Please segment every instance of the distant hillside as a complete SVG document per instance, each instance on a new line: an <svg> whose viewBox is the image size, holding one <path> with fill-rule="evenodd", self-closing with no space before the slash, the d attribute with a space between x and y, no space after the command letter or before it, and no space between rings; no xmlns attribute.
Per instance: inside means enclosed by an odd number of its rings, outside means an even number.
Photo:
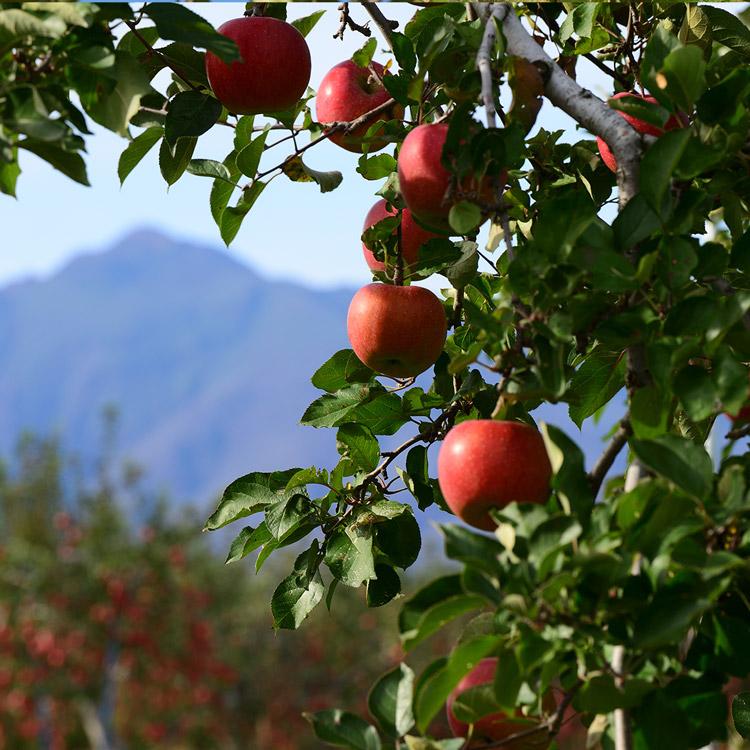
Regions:
<svg viewBox="0 0 750 750"><path fill-rule="evenodd" d="M21 430L59 433L68 447L91 459L101 444L102 409L111 403L120 409L119 446L123 454L143 464L151 479L178 497L204 503L225 484L246 471L329 462L336 452L332 433L298 426L299 417L316 392L309 383L310 374L332 353L346 344L345 317L352 290L322 291L262 279L228 253L141 230L126 237L104 253L81 256L50 279L20 283L0 290L0 455L8 453Z"/></svg>

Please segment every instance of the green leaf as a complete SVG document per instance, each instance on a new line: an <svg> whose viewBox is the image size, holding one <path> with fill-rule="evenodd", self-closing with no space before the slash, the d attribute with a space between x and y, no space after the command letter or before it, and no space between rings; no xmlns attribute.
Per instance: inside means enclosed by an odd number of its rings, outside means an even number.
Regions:
<svg viewBox="0 0 750 750"><path fill-rule="evenodd" d="M373 399L365 401L356 406L350 415L351 419L346 421L355 421L367 427L376 435L391 435L398 431L408 420L408 416L403 413L401 400L396 393L381 393Z"/></svg>
<svg viewBox="0 0 750 750"><path fill-rule="evenodd" d="M461 256L451 265L447 269L445 274L452 286L456 289L461 289L476 277L479 257L477 243L470 241L461 242Z"/></svg>
<svg viewBox="0 0 750 750"><path fill-rule="evenodd" d="M443 707L449 695L463 677L483 658L487 656L496 649L501 640L501 636L486 635L462 643L457 646L445 664L433 674L428 679L417 694L414 709L417 725L421 732L425 732L432 720Z"/></svg>
<svg viewBox="0 0 750 750"><path fill-rule="evenodd" d="M168 103L165 124L165 139L173 146L181 137L192 136L200 136L206 132L216 123L222 112L222 105L212 96L193 90L179 93Z"/></svg>
<svg viewBox="0 0 750 750"><path fill-rule="evenodd" d="M681 128L666 133L658 139L656 143L648 149L641 162L641 192L655 211L660 212L663 201L669 187L672 176L690 138L690 131L686 128Z"/></svg>
<svg viewBox="0 0 750 750"><path fill-rule="evenodd" d="M361 48L353 54L351 58L354 63L361 67L367 67L371 62L377 46L377 40L373 37L366 41L362 48Z"/></svg>
<svg viewBox="0 0 750 750"><path fill-rule="evenodd" d="M221 229L221 222L223 214L235 189L235 185L228 182L222 179L215 179L212 185L210 196L210 208L212 216L219 229ZM233 150L222 162L229 172L231 180L236 181L239 177L239 172L235 163L236 155Z"/></svg>
<svg viewBox="0 0 750 750"><path fill-rule="evenodd" d="M406 618L399 620L402 627L401 637L402 645L405 651L410 651L429 637L453 620L464 615L484 609L487 603L484 597L474 594L460 594L443 599L421 611L418 620L408 629L404 630L403 625L407 622L412 622L413 615L416 610L410 611ZM416 596L404 607L414 607Z"/></svg>
<svg viewBox="0 0 750 750"><path fill-rule="evenodd" d="M368 607L377 607L382 606L395 598L401 591L401 583L398 574L390 565L386 565L382 563L376 563L375 568L376 578L366 582L366 599Z"/></svg>
<svg viewBox="0 0 750 750"><path fill-rule="evenodd" d="M653 383L648 386L637 389L631 398L630 410L631 424L635 438L648 439L658 437L667 431L669 419L672 411L671 394L663 389L657 383Z"/></svg>
<svg viewBox="0 0 750 750"><path fill-rule="evenodd" d="M227 246L233 241L240 228L242 223L258 198L265 188L267 184L259 180L254 180L248 187L244 188L242 193L236 205L225 208L221 215L221 221L220 232L222 239Z"/></svg>
<svg viewBox="0 0 750 750"><path fill-rule="evenodd" d="M419 526L410 508L407 508L405 512L383 523L377 524L375 538L378 549L385 554L392 563L400 568L405 569L412 565L417 559L421 546L421 535Z"/></svg>
<svg viewBox="0 0 750 750"><path fill-rule="evenodd" d="M450 226L454 229L457 234L462 235L468 234L478 227L482 220L482 215L480 207L474 203L468 201L462 200L452 206L449 213L449 220Z"/></svg>
<svg viewBox="0 0 750 750"><path fill-rule="evenodd" d="M217 508L207 521L203 530L214 530L222 527L240 518L245 517L265 509L266 506L277 503L294 494L294 491L286 491L286 484L299 469L290 470L268 473L254 472L241 477L230 484L224 492Z"/></svg>
<svg viewBox="0 0 750 750"><path fill-rule="evenodd" d="M51 16L44 19L18 8L0 9L0 53L11 46L15 42L27 36L49 38L58 38L66 32L66 24L60 17Z"/></svg>
<svg viewBox="0 0 750 750"><path fill-rule="evenodd" d="M580 428L583 422L611 400L624 385L626 361L621 352L610 352L597 347L589 355L573 375L568 393L570 419Z"/></svg>
<svg viewBox="0 0 750 750"><path fill-rule="evenodd" d="M412 75L415 71L417 63L417 57L412 42L407 36L396 31L391 34L391 43L395 57L402 71Z"/></svg>
<svg viewBox="0 0 750 750"><path fill-rule="evenodd" d="M661 224L659 216L651 207L643 194L639 193L619 212L612 225L618 248L622 250L627 250L651 235Z"/></svg>
<svg viewBox="0 0 750 750"><path fill-rule="evenodd" d="M689 628L711 605L711 600L696 596L692 593L685 595L657 592L654 599L639 616L635 624L634 643L638 649L651 649L669 646L679 642Z"/></svg>
<svg viewBox="0 0 750 750"><path fill-rule="evenodd" d="M272 536L265 523L263 523L255 529L251 527L244 527L237 537L232 541L225 564L232 563L244 558L253 551L271 540Z"/></svg>
<svg viewBox="0 0 750 750"><path fill-rule="evenodd" d="M345 530L337 531L329 538L325 558L325 562L336 579L351 587L358 587L367 581L376 578L373 553L373 541L370 529L361 529L349 527Z"/></svg>
<svg viewBox="0 0 750 750"><path fill-rule="evenodd" d="M34 154L71 179L83 185L89 186L85 162L79 153L65 150L57 146L30 138L18 142L18 146Z"/></svg>
<svg viewBox="0 0 750 750"><path fill-rule="evenodd" d="M313 515L310 498L298 493L266 507L265 522L269 531L277 541L282 541L293 530L299 527L301 523Z"/></svg>
<svg viewBox="0 0 750 750"><path fill-rule="evenodd" d="M588 39L592 34L600 4L595 2L584 2L576 4L568 14L560 27L559 38L562 45L575 34L581 39Z"/></svg>
<svg viewBox="0 0 750 750"><path fill-rule="evenodd" d="M122 153L118 163L118 175L122 185L126 178L163 135L163 128L159 126L155 126L147 129L132 140Z"/></svg>
<svg viewBox="0 0 750 750"><path fill-rule="evenodd" d="M316 371L312 377L311 382L315 387L328 392L333 393L354 383L366 383L372 380L374 372L360 361L351 349L344 349L337 352Z"/></svg>
<svg viewBox="0 0 750 750"><path fill-rule="evenodd" d="M16 188L17 180L21 172L16 156L14 151L14 161L5 163L0 160L0 192L7 195L14 197L16 196Z"/></svg>
<svg viewBox="0 0 750 750"><path fill-rule="evenodd" d="M272 597L271 606L275 628L296 629L307 617L312 610L322 599L325 589L317 569L317 541L311 549L301 554L296 560L293 572L279 584Z"/></svg>
<svg viewBox="0 0 750 750"><path fill-rule="evenodd" d="M307 16L292 21L291 24L293 26L301 33L303 37L306 37L318 22L325 12L324 10L319 10Z"/></svg>
<svg viewBox="0 0 750 750"><path fill-rule="evenodd" d="M722 44L747 58L750 57L750 29L734 14L724 9L708 5L701 5L701 8L710 21L712 38Z"/></svg>
<svg viewBox="0 0 750 750"><path fill-rule="evenodd" d="M703 53L699 46L680 46L671 51L664 61L663 66L663 73L668 82L667 90L671 99L680 107L686 111L691 111L695 103L706 87L705 74L706 65L703 58Z"/></svg>
<svg viewBox="0 0 750 750"><path fill-rule="evenodd" d="M324 172L312 169L305 164L300 155L288 158L282 165L281 170L290 180L300 182L313 182L319 185L321 193L329 192L337 188L341 183L343 179L342 173L338 171L332 171Z"/></svg>
<svg viewBox="0 0 750 750"><path fill-rule="evenodd" d="M381 750L381 743L375 728L356 715L336 709L310 713L305 713L304 716L311 724L316 737L329 745L357 750Z"/></svg>
<svg viewBox="0 0 750 750"><path fill-rule="evenodd" d="M711 490L713 483L713 467L710 458L703 447L689 440L669 434L649 440L631 439L630 444L637 457L647 466L691 495L703 500Z"/></svg>
<svg viewBox="0 0 750 750"><path fill-rule="evenodd" d="M267 137L269 131L265 131L241 149L237 155L236 164L240 171L245 175L252 178L256 175Z"/></svg>
<svg viewBox="0 0 750 750"><path fill-rule="evenodd" d="M376 438L366 426L354 423L348 423L341 426L337 433L337 449L341 455L349 457L360 470L367 472L372 471L377 465L380 458L380 447Z"/></svg>
<svg viewBox="0 0 750 750"><path fill-rule="evenodd" d="M690 418L695 421L701 421L712 414L716 405L717 393L710 375L705 368L689 365L678 372L674 381L675 394L679 397ZM745 376L745 388L748 382Z"/></svg>
<svg viewBox="0 0 750 750"><path fill-rule="evenodd" d="M364 155L360 157L356 171L368 180L379 180L385 178L396 170L397 163L393 156L381 153L372 156Z"/></svg>
<svg viewBox="0 0 750 750"><path fill-rule="evenodd" d="M316 427L333 427L353 420L348 419L356 408L366 402L371 401L383 392L382 386L359 385L355 384L339 390L335 393L323 395L314 401L307 409L301 419L301 424Z"/></svg>
<svg viewBox="0 0 750 750"><path fill-rule="evenodd" d="M231 178L231 174L229 170L223 163L210 159L192 159L189 163L186 171L191 174L197 176L202 176L225 181L234 187L238 186Z"/></svg>
<svg viewBox="0 0 750 750"><path fill-rule="evenodd" d="M133 56L117 51L114 71L112 75L117 82L112 90L102 94L92 100L82 98L86 112L97 122L107 128L124 136L128 134L127 127L132 117L137 113L143 96L151 91L150 82L142 66Z"/></svg>
<svg viewBox="0 0 750 750"><path fill-rule="evenodd" d="M475 567L491 574L496 574L498 569L497 559L502 549L497 539L473 532L466 528L451 524L440 524L439 529L445 538L445 549L447 557Z"/></svg>
<svg viewBox="0 0 750 750"><path fill-rule="evenodd" d="M412 709L412 698L414 686L414 673L407 664L402 663L384 675L376 682L368 696L368 707L371 714L379 723L384 732L394 737L400 737L410 730L414 724L414 719Z"/></svg>
<svg viewBox="0 0 750 750"><path fill-rule="evenodd" d="M159 165L161 173L163 177L169 186L173 184L180 178L187 168L197 144L197 138L193 137L186 137L180 139L176 144L173 153L166 139L161 142L159 154Z"/></svg>
<svg viewBox="0 0 750 750"><path fill-rule="evenodd" d="M742 737L746 739L750 737L750 692L742 692L735 696L732 702L732 718L736 730Z"/></svg>
<svg viewBox="0 0 750 750"><path fill-rule="evenodd" d="M145 11L155 24L161 38L184 43L209 50L228 63L242 59L239 50L234 41L216 31L206 20L183 5L175 3L165 3L153 2L144 6Z"/></svg>

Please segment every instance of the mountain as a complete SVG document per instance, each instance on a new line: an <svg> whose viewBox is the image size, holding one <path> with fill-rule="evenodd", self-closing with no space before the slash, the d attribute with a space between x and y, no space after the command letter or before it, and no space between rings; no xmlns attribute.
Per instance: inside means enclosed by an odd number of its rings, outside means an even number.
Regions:
<svg viewBox="0 0 750 750"><path fill-rule="evenodd" d="M105 251L80 256L49 279L21 282L0 290L0 456L8 454L21 431L59 434L66 446L91 464L102 449L102 413L109 405L119 409L118 453L144 467L151 486L164 487L172 497L207 506L225 485L243 473L310 465L329 466L336 461L335 432L299 426L300 415L318 393L310 383L310 376L331 354L347 345L345 328L346 313L353 290L322 291L262 278L225 251L143 230L132 233ZM602 449L602 437L617 419L617 410L610 410L597 426L589 419L581 434L567 418L565 405L540 407L534 417L558 424L584 448L589 466Z"/></svg>
<svg viewBox="0 0 750 750"><path fill-rule="evenodd" d="M336 452L333 433L299 426L298 419L315 394L308 377L329 355L346 345L345 318L353 290L322 291L264 279L223 251L145 230L129 235L104 252L80 256L50 279L21 282L0 290L0 456L8 453L21 430L59 434L67 447L91 459L101 447L103 409L111 405L119 409L118 446L122 454L145 466L152 481L169 489L174 496L204 503L230 481L244 472L329 462Z"/></svg>

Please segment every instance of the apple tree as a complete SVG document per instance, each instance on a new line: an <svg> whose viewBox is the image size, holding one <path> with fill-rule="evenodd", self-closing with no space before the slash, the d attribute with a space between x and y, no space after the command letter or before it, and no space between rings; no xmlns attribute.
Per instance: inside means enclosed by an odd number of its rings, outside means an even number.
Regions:
<svg viewBox="0 0 750 750"><path fill-rule="evenodd" d="M1 188L14 193L20 150L32 151L79 181L85 180L83 149L87 117L129 138L118 168L122 180L157 144L162 175L169 185L186 173L211 178L210 209L222 237L229 244L261 194L279 177L335 191L343 175L309 168L305 152L326 139L358 154L357 171L380 199L368 214L362 239L375 282L356 292L347 321L352 348L336 352L311 377L320 394L301 417L305 426L335 430L338 464L249 473L229 485L205 528L216 529L249 518L230 547L231 562L257 552L256 568L276 551L294 545L298 557L270 600L276 628L298 628L322 601L331 606L339 586L361 588L368 607L383 606L404 594L398 623L408 659L373 685L367 718L329 708L308 715L314 732L323 743L346 748L430 750L469 748L588 747L688 750L737 736L750 736L750 693L730 694L750 671L750 463L745 448L750 352L749 217L750 29L732 7L661 2L424 4L402 29L387 19L387 6L344 4L327 18L336 35L362 33L363 47L328 74L316 92L297 79L310 66L299 40L325 15L321 9L287 24L284 4L257 4L219 32L183 5L59 7L42 3L0 10ZM421 545L418 514L434 504L464 521L441 523L446 555L457 570L416 592L402 592L401 571L416 563ZM534 411L541 403L564 403L578 428L608 408L622 413L600 457L588 468L574 432L534 422ZM408 652L459 618L466 624L453 649L416 675ZM214 126L234 128L233 149L213 159L192 158L199 138ZM538 126L537 115L553 106L579 126L574 140ZM606 102L578 82L593 65L612 87ZM724 413L734 417L720 461L713 461L705 442L727 424ZM278 40L279 66L253 57L266 34ZM432 736L433 719L446 707L454 738ZM414 282L436 275L448 279L440 297ZM619 453L628 455L625 475L612 475ZM168 71L167 88L157 89L154 75ZM387 48L381 51L372 29L377 26Z"/></svg>

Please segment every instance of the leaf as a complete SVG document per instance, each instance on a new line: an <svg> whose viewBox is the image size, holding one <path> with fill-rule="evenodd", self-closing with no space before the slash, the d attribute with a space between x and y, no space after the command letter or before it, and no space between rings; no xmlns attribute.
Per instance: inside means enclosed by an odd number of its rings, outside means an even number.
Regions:
<svg viewBox="0 0 750 750"><path fill-rule="evenodd" d="M337 352L318 369L312 377L311 382L315 387L328 392L333 393L353 383L366 383L372 380L374 372L360 361L351 349L344 349Z"/></svg>
<svg viewBox="0 0 750 750"><path fill-rule="evenodd" d="M706 87L705 74L706 65L703 58L703 53L699 46L680 46L669 53L663 64L663 73L668 82L667 90L671 99L680 107L686 111L691 111L695 103Z"/></svg>
<svg viewBox="0 0 750 750"><path fill-rule="evenodd" d="M410 508L405 512L383 523L377 525L375 535L377 547L386 555L393 564L403 569L408 568L417 560L421 546L421 535L419 526Z"/></svg>
<svg viewBox="0 0 750 750"><path fill-rule="evenodd" d="M360 157L356 171L368 180L380 180L395 172L397 164L393 156L386 154L377 154L372 156L364 155Z"/></svg>
<svg viewBox="0 0 750 750"><path fill-rule="evenodd" d="M466 614L485 608L487 603L484 597L474 594L459 594L442 600L425 609L414 626L407 630L402 629L401 636L402 645L405 651L410 651L451 621Z"/></svg>
<svg viewBox="0 0 750 750"><path fill-rule="evenodd" d="M313 515L310 498L302 494L297 493L267 507L265 513L265 522L268 530L277 541L281 541L304 521Z"/></svg>
<svg viewBox="0 0 750 750"><path fill-rule="evenodd" d="M336 709L311 713L303 713L304 717L310 722L316 737L326 743L333 746L349 748L353 750L381 750L381 743L375 728L356 715Z"/></svg>
<svg viewBox="0 0 750 750"><path fill-rule="evenodd" d="M290 25L294 26L305 38L316 25L325 12L324 10L319 10L309 15L292 21Z"/></svg>
<svg viewBox="0 0 750 750"><path fill-rule="evenodd" d="M403 412L401 399L394 393L381 393L374 398L357 405L350 415L351 421L355 421L369 428L374 434L391 435L398 431L409 419Z"/></svg>
<svg viewBox="0 0 750 750"><path fill-rule="evenodd" d="M418 729L425 733L432 720L443 707L449 695L463 677L483 658L487 656L495 650L500 642L502 636L486 635L462 643L456 647L444 665L429 677L416 696L414 711Z"/></svg>
<svg viewBox="0 0 750 750"><path fill-rule="evenodd" d="M271 602L271 608L274 619L274 627L284 629L297 629L322 598L325 588L319 577L314 577L308 580L304 575L294 572L280 583L274 592Z"/></svg>
<svg viewBox="0 0 750 750"><path fill-rule="evenodd" d="M647 466L693 496L702 499L706 498L713 485L713 466L710 458L702 446L684 438L669 434L649 440L631 439L630 444L637 457Z"/></svg>
<svg viewBox="0 0 750 750"><path fill-rule="evenodd" d="M132 140L123 151L118 162L118 175L122 186L126 178L163 135L163 128L159 126L155 126L147 129Z"/></svg>
<svg viewBox="0 0 750 750"><path fill-rule="evenodd" d="M281 169L284 174L292 181L305 182L315 182L320 188L321 193L329 192L337 188L341 183L343 179L342 173L338 171L333 171L323 172L312 169L305 164L300 156L292 156L283 163Z"/></svg>
<svg viewBox="0 0 750 750"><path fill-rule="evenodd" d="M154 22L161 38L178 42L183 42L192 46L205 48L215 54L227 63L233 62L241 59L239 49L234 41L216 31L206 20L183 5L175 3L159 3L155 2L144 5L144 11Z"/></svg>
<svg viewBox="0 0 750 750"><path fill-rule="evenodd" d="M467 241L460 244L461 256L446 270L445 274L452 286L456 289L461 289L476 277L479 257L477 243L471 241Z"/></svg>
<svg viewBox="0 0 750 750"><path fill-rule="evenodd" d="M414 725L414 718L412 710L412 700L414 685L414 673L408 665L402 663L384 675L375 684L368 695L368 707L371 714L379 723L383 731L394 737L400 737L406 734Z"/></svg>
<svg viewBox="0 0 750 750"><path fill-rule="evenodd" d="M638 617L635 624L633 641L638 649L652 649L675 644L684 636L688 629L697 619L704 612L711 606L711 601L693 594L683 595L657 592L654 599Z"/></svg>
<svg viewBox="0 0 750 750"><path fill-rule="evenodd" d="M742 737L746 739L750 737L750 692L742 692L735 696L732 702L732 718L736 730Z"/></svg>
<svg viewBox="0 0 750 750"><path fill-rule="evenodd" d="M453 524L440 524L439 529L445 537L445 551L448 558L459 561L465 564L472 565L491 574L496 574L498 568L497 559L502 550L497 540Z"/></svg>
<svg viewBox="0 0 750 750"><path fill-rule="evenodd" d="M81 184L89 186L85 162L79 153L65 150L57 146L31 138L27 138L18 142L18 146L34 154L48 163L67 177Z"/></svg>
<svg viewBox="0 0 750 750"><path fill-rule="evenodd" d="M576 4L568 14L560 27L559 38L562 45L575 34L581 39L588 39L592 34L600 3L592 2L584 2Z"/></svg>
<svg viewBox="0 0 750 750"><path fill-rule="evenodd" d="M460 235L466 235L473 231L482 222L482 215L481 210L477 204L468 201L462 200L452 206L449 213L449 224L456 233Z"/></svg>
<svg viewBox="0 0 750 750"><path fill-rule="evenodd" d="M229 564L237 561L245 557L253 551L271 540L272 536L265 524L263 523L255 529L251 527L244 527L238 536L232 541L225 564Z"/></svg>
<svg viewBox="0 0 750 750"><path fill-rule="evenodd" d="M261 157L263 153L267 136L269 131L266 130L241 149L237 155L236 162L237 166L242 173L249 177L254 178L257 172Z"/></svg>
<svg viewBox="0 0 750 750"><path fill-rule="evenodd" d="M325 562L336 579L348 586L355 588L376 577L374 564L372 532L368 529L363 530L350 528L336 532L329 538L325 558Z"/></svg>
<svg viewBox="0 0 750 750"><path fill-rule="evenodd" d="M589 355L573 375L568 392L569 405L569 417L580 428L584 420L592 415L611 400L624 385L626 362L621 352L609 352L598 346Z"/></svg>
<svg viewBox="0 0 750 750"><path fill-rule="evenodd" d="M191 137L186 137L180 139L176 144L173 153L166 140L162 140L159 153L159 165L161 173L163 177L169 186L173 184L180 178L187 168L197 144L197 138Z"/></svg>
<svg viewBox="0 0 750 750"><path fill-rule="evenodd" d="M291 469L270 473L255 472L243 476L234 481L226 488L216 509L206 522L204 530L214 530L222 527L234 521L265 509L265 507L279 502L296 493L286 490L286 486L291 477L300 469Z"/></svg>
<svg viewBox="0 0 750 750"><path fill-rule="evenodd" d="M316 427L334 427L349 421L348 417L353 413L354 409L363 403L374 399L383 392L382 386L353 385L342 389L333 394L325 394L314 401L307 409L301 418L301 424Z"/></svg>
<svg viewBox="0 0 750 750"><path fill-rule="evenodd" d="M121 135L126 136L129 122L139 109L142 97L151 91L150 81L143 68L134 57L126 53L117 51L115 66L112 76L116 79L116 86L110 91L100 95L90 102L87 98L82 98L85 110L96 122Z"/></svg>
<svg viewBox="0 0 750 750"><path fill-rule="evenodd" d="M397 596L401 591L401 584L400 579L397 573L391 566L378 562L375 566L376 578L366 582L366 599L368 607L379 607L389 602Z"/></svg>
<svg viewBox="0 0 750 750"><path fill-rule="evenodd" d="M200 136L209 130L218 120L222 111L222 105L212 96L193 90L179 93L171 99L167 107L167 113L165 121L165 139L173 146L181 137L192 136Z"/></svg>
<svg viewBox="0 0 750 750"><path fill-rule="evenodd" d="M647 150L641 162L641 192L655 211L660 212L663 201L670 184L672 176L690 138L690 131L685 127L666 133L658 139L656 143Z"/></svg>
<svg viewBox="0 0 750 750"><path fill-rule="evenodd" d="M339 453L350 458L359 469L366 472L372 471L377 465L380 458L380 447L376 438L366 426L354 423L348 423L341 426L338 430L336 440Z"/></svg>
<svg viewBox="0 0 750 750"><path fill-rule="evenodd" d="M688 414L693 421L701 421L712 414L716 405L717 392L712 381L711 376L705 368L690 365L683 368L677 374L674 381L674 392L680 399ZM747 377L744 378L745 392L747 384Z"/></svg>
<svg viewBox="0 0 750 750"><path fill-rule="evenodd" d="M229 170L223 163L210 159L191 159L187 167L187 172L196 176L202 176L225 181L234 187L238 186L231 178L231 174Z"/></svg>
<svg viewBox="0 0 750 750"><path fill-rule="evenodd" d="M66 32L66 24L61 18L53 16L44 19L18 8L0 9L0 53L17 41L27 36L49 38L58 38Z"/></svg>
<svg viewBox="0 0 750 750"><path fill-rule="evenodd" d="M707 5L701 5L701 9L710 21L712 38L725 46L746 57L750 57L750 29L735 15L721 8Z"/></svg>
<svg viewBox="0 0 750 750"><path fill-rule="evenodd" d="M631 424L635 437L641 439L648 439L658 437L667 431L668 423L672 409L672 395L655 383L637 389L631 398L631 406L630 410Z"/></svg>
<svg viewBox="0 0 750 750"><path fill-rule="evenodd" d="M377 40L373 37L366 41L362 48L361 48L354 53L351 58L355 64L361 67L366 67L370 65L377 46Z"/></svg>
<svg viewBox="0 0 750 750"><path fill-rule="evenodd" d="M244 189L236 205L225 208L221 215L221 221L220 232L222 239L228 247L233 241L240 228L243 221L268 183L263 182L255 179L249 186Z"/></svg>

